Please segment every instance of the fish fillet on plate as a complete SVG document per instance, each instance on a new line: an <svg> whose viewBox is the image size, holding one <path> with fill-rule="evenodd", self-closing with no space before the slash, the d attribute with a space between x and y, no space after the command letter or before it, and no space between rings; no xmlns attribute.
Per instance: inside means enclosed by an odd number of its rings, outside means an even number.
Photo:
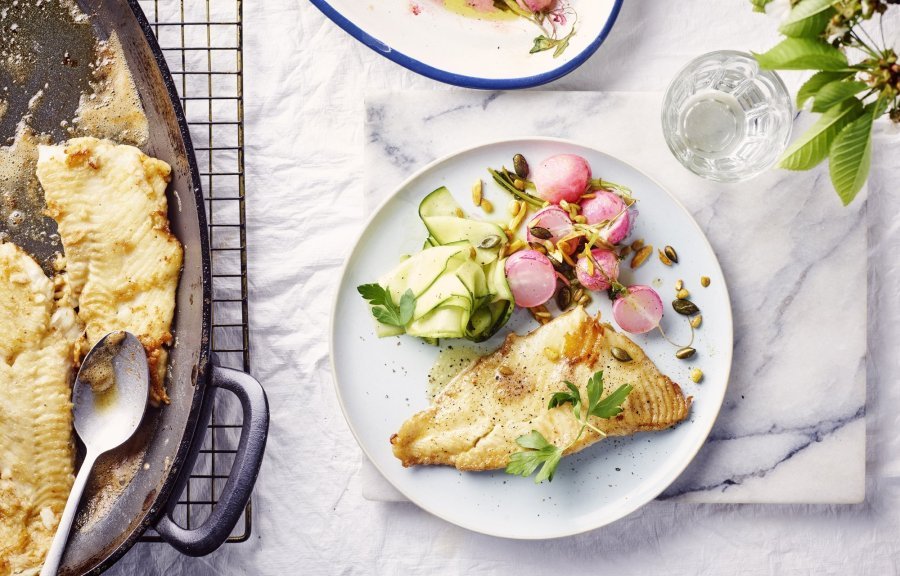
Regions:
<svg viewBox="0 0 900 576"><path fill-rule="evenodd" d="M683 421L689 413L691 398L685 396L677 384L660 372L637 344L578 307L524 336L510 335L498 350L477 360L448 383L429 408L412 416L391 439L394 454L405 466L424 465L450 465L462 470L486 470L506 467L511 455L521 449L515 442L518 437L537 429L550 443L563 447L574 440L580 428L569 404L548 410L548 403L553 393L566 390L563 380L567 380L579 387L582 397L586 398L586 385L593 373L601 369L604 374L604 396L625 383L634 387L622 406L624 412L609 420L592 417L590 423L610 436L626 436L637 432L663 430ZM602 439L600 435L589 429L566 453L574 453ZM624 349L633 359L625 364L613 358L612 347Z"/></svg>

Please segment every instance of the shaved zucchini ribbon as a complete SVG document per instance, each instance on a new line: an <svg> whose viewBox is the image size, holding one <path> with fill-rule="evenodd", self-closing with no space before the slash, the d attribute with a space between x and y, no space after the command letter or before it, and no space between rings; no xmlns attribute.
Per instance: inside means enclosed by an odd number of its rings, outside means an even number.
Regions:
<svg viewBox="0 0 900 576"><path fill-rule="evenodd" d="M379 284L386 289L396 303L408 289L417 297L412 319L403 327L386 325L376 321L376 331L379 337L407 334L429 340L444 338L465 338L478 343L489 338L505 325L514 310L514 300L505 275L505 258L501 258L508 240L502 228L493 223L465 218L459 205L447 189L443 186L425 197L419 205L419 214L429 234L422 251L405 259L393 270L379 279Z"/></svg>

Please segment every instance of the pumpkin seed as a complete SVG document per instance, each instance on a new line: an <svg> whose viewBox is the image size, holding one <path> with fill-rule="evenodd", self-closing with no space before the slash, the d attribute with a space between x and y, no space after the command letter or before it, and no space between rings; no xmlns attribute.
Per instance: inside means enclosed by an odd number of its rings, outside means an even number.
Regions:
<svg viewBox="0 0 900 576"><path fill-rule="evenodd" d="M679 299L687 299L690 295L689 291L686 289L682 288L676 293L676 297Z"/></svg>
<svg viewBox="0 0 900 576"><path fill-rule="evenodd" d="M672 302L672 306L677 313L688 316L696 314L700 311L698 307L694 303L689 300L683 299L678 299Z"/></svg>
<svg viewBox="0 0 900 576"><path fill-rule="evenodd" d="M549 347L545 347L543 351L544 355L550 360L554 362L558 361L560 357L559 353L555 350Z"/></svg>
<svg viewBox="0 0 900 576"><path fill-rule="evenodd" d="M493 213L494 209L493 205L489 200L485 198L486 199L482 199L480 205L483 211L488 214Z"/></svg>
<svg viewBox="0 0 900 576"><path fill-rule="evenodd" d="M584 224L588 221L587 220L585 216L579 214L574 216L573 221L577 223Z"/></svg>
<svg viewBox="0 0 900 576"><path fill-rule="evenodd" d="M629 353L625 350L621 348L613 346L611 348L611 352L614 358L619 361L625 363L630 362L633 360Z"/></svg>
<svg viewBox="0 0 900 576"><path fill-rule="evenodd" d="M508 205L508 210L511 216L515 216L519 213L520 207L519 202L515 200L511 200Z"/></svg>
<svg viewBox="0 0 900 576"><path fill-rule="evenodd" d="M691 371L690 376L691 380L695 383L699 383L703 378L704 375L701 369L695 368Z"/></svg>
<svg viewBox="0 0 900 576"><path fill-rule="evenodd" d="M561 261L550 255L545 253L553 266L555 270L564 274L568 272L571 272L572 268L567 262Z"/></svg>
<svg viewBox="0 0 900 576"><path fill-rule="evenodd" d="M513 374L513 370L507 366L505 365L501 365L498 369L498 370L502 375L507 376L511 375Z"/></svg>
<svg viewBox="0 0 900 576"><path fill-rule="evenodd" d="M711 281L709 277L705 276L701 276L700 281L700 282L703 287L707 287L709 286Z"/></svg>
<svg viewBox="0 0 900 576"><path fill-rule="evenodd" d="M567 309L571 306L573 298L572 291L568 286L561 286L556 294L556 301L557 305L562 312Z"/></svg>
<svg viewBox="0 0 900 576"><path fill-rule="evenodd" d="M531 249L537 251L545 255L547 255L547 251L546 247L542 244L535 242L531 242L533 243L529 243L530 250Z"/></svg>
<svg viewBox="0 0 900 576"><path fill-rule="evenodd" d="M520 191L524 191L525 189L525 183L522 179L518 178L516 178L513 182L513 186Z"/></svg>
<svg viewBox="0 0 900 576"><path fill-rule="evenodd" d="M644 240L642 239L637 239L632 242L630 247L633 251L638 252L644 247Z"/></svg>
<svg viewBox="0 0 900 576"><path fill-rule="evenodd" d="M652 252L653 247L648 245L649 246L644 246L637 251L631 261L630 266L632 269L636 269L644 263ZM632 245L632 249L634 249L634 245Z"/></svg>
<svg viewBox="0 0 900 576"><path fill-rule="evenodd" d="M697 314L699 315L697 315L691 319L690 323L693 328L699 328L702 323L703 317L702 319L702 315Z"/></svg>
<svg viewBox="0 0 900 576"><path fill-rule="evenodd" d="M592 302L592 298L589 294L585 293L578 299L578 304L581 306L587 306Z"/></svg>
<svg viewBox="0 0 900 576"><path fill-rule="evenodd" d="M624 260L626 258L631 254L632 250L630 246L626 245L619 250L619 256L620 260Z"/></svg>
<svg viewBox="0 0 900 576"><path fill-rule="evenodd" d="M538 226L534 226L530 229L530 233L537 238L544 240L550 240L553 236L552 232L545 228Z"/></svg>
<svg viewBox="0 0 900 576"><path fill-rule="evenodd" d="M678 291L682 290L684 287L684 285L683 280L679 279L675 284L675 290Z"/></svg>
<svg viewBox="0 0 900 576"><path fill-rule="evenodd" d="M479 206L482 204L483 196L483 183L481 179L479 179L472 185L472 201L475 206Z"/></svg>
<svg viewBox="0 0 900 576"><path fill-rule="evenodd" d="M688 359L694 356L697 351L693 348L688 346L682 348L678 350L675 354L678 359Z"/></svg>
<svg viewBox="0 0 900 576"><path fill-rule="evenodd" d="M675 263L679 262L678 254L672 246L668 245L664 247L664 252L668 259Z"/></svg>
<svg viewBox="0 0 900 576"><path fill-rule="evenodd" d="M673 262L668 257L662 250L658 250L658 255L660 260L664 265L668 266L672 266Z"/></svg>
<svg viewBox="0 0 900 576"><path fill-rule="evenodd" d="M497 235L489 235L484 238L481 242L478 247L484 249L490 249L495 247L499 245L501 241L500 237Z"/></svg>
<svg viewBox="0 0 900 576"><path fill-rule="evenodd" d="M515 154L513 158L513 163L515 172L518 177L524 179L529 175L529 166L524 156L520 154Z"/></svg>
<svg viewBox="0 0 900 576"><path fill-rule="evenodd" d="M455 210L455 215L460 218L462 218L464 217L464 213L462 209L457 207Z"/></svg>

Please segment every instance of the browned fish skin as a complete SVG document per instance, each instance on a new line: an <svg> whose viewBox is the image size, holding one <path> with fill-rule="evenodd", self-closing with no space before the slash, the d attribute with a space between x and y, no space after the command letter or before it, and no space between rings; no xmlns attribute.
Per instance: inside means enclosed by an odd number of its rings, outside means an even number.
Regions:
<svg viewBox="0 0 900 576"><path fill-rule="evenodd" d="M580 428L568 405L547 410L551 394L565 389L564 379L576 384L586 398L586 382L595 371L604 370L604 396L624 384L632 384L633 390L623 405L623 412L612 420L591 417L590 423L610 436L626 436L636 432L661 430L673 426L687 417L691 402L678 385L660 372L639 346L607 324L602 324L579 307L524 336L510 335L497 351L478 360L448 383L429 408L412 416L391 439L394 454L405 466L424 465L450 465L462 470L486 470L506 467L511 454L520 450L514 439L535 429L559 447L572 443ZM574 453L601 439L600 435L589 429L566 452ZM612 357L611 348L615 346L626 350L634 361L623 364ZM560 360L552 362L543 351L547 346L559 352Z"/></svg>

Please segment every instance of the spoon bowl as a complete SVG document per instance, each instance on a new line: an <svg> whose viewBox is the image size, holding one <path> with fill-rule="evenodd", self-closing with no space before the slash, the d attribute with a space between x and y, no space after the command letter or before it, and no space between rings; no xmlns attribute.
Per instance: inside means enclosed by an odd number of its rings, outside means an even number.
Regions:
<svg viewBox="0 0 900 576"><path fill-rule="evenodd" d="M147 359L143 346L133 334L123 331L113 331L101 338L85 357L76 379L72 394L74 426L86 449L85 457L74 482L55 535L41 571L41 576L56 575L78 506L91 471L99 456L127 441L137 429L145 412L149 394L149 373Z"/></svg>
<svg viewBox="0 0 900 576"><path fill-rule="evenodd" d="M72 400L75 430L89 451L93 449L99 454L121 445L134 434L145 412L149 391L149 374L146 356L143 346L133 334L121 330L107 334L97 342L86 357L75 381Z"/></svg>

